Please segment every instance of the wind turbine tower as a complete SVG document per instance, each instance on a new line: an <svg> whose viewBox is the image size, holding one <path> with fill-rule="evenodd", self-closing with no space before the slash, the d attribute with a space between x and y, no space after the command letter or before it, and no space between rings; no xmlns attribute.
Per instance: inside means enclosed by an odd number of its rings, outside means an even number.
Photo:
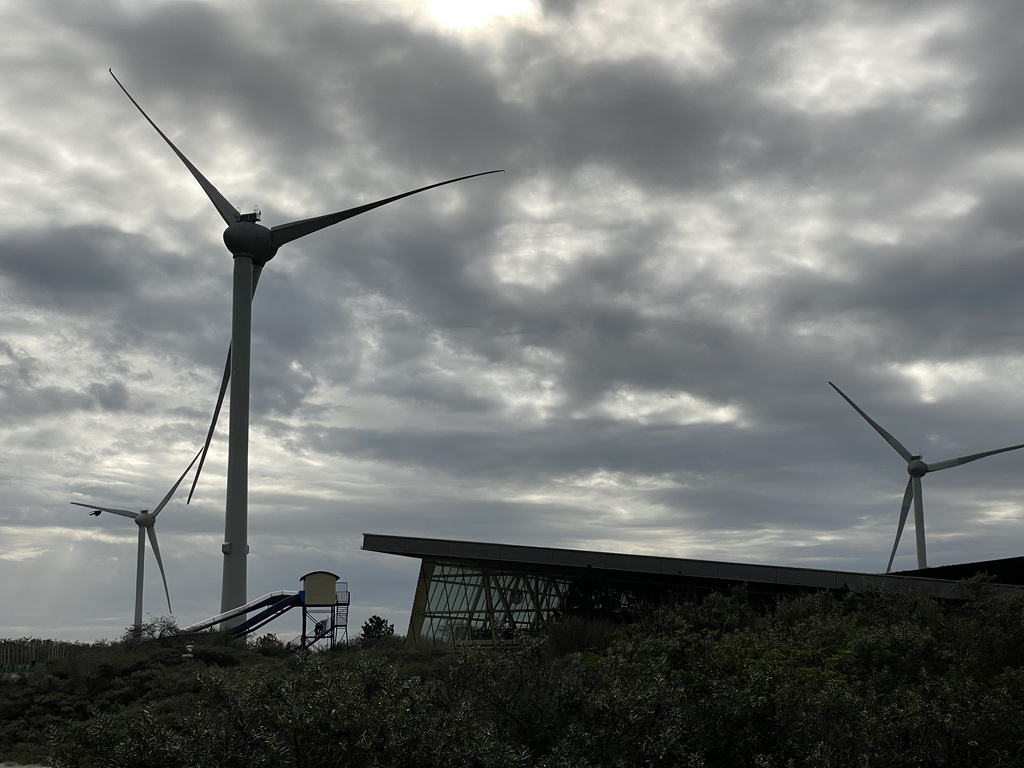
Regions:
<svg viewBox="0 0 1024 768"><path fill-rule="evenodd" d="M1024 443L1007 447L932 463L925 463L920 455L913 454L900 442L870 417L833 383L828 383L852 406L907 463L907 470L909 477L901 507L896 537L885 573L890 572L905 524L908 516L910 504L914 503L917 559L918 569L928 568L927 562L922 489L922 479L927 473L955 467L993 455L1022 448Z"/></svg>
<svg viewBox="0 0 1024 768"><path fill-rule="evenodd" d="M232 325L230 363L225 372L225 380L229 377L231 406L229 419L228 458L223 571L221 602L222 614L247 603L247 553L248 450L251 330L251 304L255 285L263 268L283 245L315 232L403 198L437 187L480 176L502 172L494 170L451 179L356 207L308 219L298 220L268 228L260 224L259 212L242 214L210 183L160 129L110 70L111 75L124 93L191 173L209 198L227 226L222 238L233 259ZM227 624L226 629L244 620L244 616L239 616ZM213 429L212 425L203 454L208 448Z"/></svg>

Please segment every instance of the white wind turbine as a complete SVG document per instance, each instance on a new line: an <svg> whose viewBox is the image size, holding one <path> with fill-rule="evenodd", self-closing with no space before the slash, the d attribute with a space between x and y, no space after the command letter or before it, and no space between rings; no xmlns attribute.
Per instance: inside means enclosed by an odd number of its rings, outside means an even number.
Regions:
<svg viewBox="0 0 1024 768"><path fill-rule="evenodd" d="M219 400L202 454L208 449L225 389L230 378L230 404L227 483L221 612L225 613L245 604L247 597L247 532L249 381L251 334L251 302L262 268L274 257L281 246L327 227L417 193L466 179L501 172L496 170L454 178L356 207L312 218L294 221L268 228L257 223L260 219L259 211L242 215L201 173L178 149L141 107L110 70L111 74L127 97L193 175L227 225L223 239L234 260L233 276L231 345ZM245 619L239 615L223 626L227 627Z"/></svg>
<svg viewBox="0 0 1024 768"><path fill-rule="evenodd" d="M910 504L913 499L915 512L915 526L918 568L922 569L927 567L922 488L922 479L925 474L958 466L993 455L1022 448L1024 444L1016 445L932 463L925 463L920 455L914 455L888 432L872 419L833 383L829 383L896 451L907 463L908 481L901 508L898 527L892 551L886 569L886 573L890 572L908 515Z"/></svg>
<svg viewBox="0 0 1024 768"><path fill-rule="evenodd" d="M145 551L145 542L148 535L162 578L169 612L173 614L166 577L155 532L156 518L173 496L189 471L199 457L198 452L185 471L152 512L144 509L137 512L121 509L75 502L71 504L92 509L91 514L97 516L105 512L133 519L139 528L134 623L135 631L141 630L142 620Z"/></svg>

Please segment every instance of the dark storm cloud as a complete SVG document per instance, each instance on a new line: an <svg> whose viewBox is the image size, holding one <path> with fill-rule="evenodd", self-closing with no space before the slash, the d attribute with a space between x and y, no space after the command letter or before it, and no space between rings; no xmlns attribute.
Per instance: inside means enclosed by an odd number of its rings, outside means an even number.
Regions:
<svg viewBox="0 0 1024 768"><path fill-rule="evenodd" d="M94 383L89 385L88 390L104 410L113 412L126 410L128 403L128 392L124 384L120 381L107 383Z"/></svg>
<svg viewBox="0 0 1024 768"><path fill-rule="evenodd" d="M846 351L856 355L872 353L889 359L911 357L969 357L1016 353L1024 327L1021 320L1024 307L1024 262L1020 245L1024 228L1005 214L1008 190L997 190L994 199L987 200L965 218L957 239L901 243L897 245L869 245L846 238L837 238L831 251L850 267L842 277L794 273L777 280L777 315L780 322L794 322L831 315L837 324L852 323L874 327L877 332L864 336Z"/></svg>
<svg viewBox="0 0 1024 768"><path fill-rule="evenodd" d="M1019 63L1024 54L1024 43L1012 32L1015 26L1024 22L1024 8L1010 0L999 0L995 3L979 5L975 12L964 18L966 34L944 36L935 41L936 53L954 58L978 74L976 86L970 90L965 118L961 126L963 136L973 142L982 141L1019 140L1024 122L1024 78Z"/></svg>
<svg viewBox="0 0 1024 768"><path fill-rule="evenodd" d="M195 333L203 327L198 312L183 309L182 295L176 286L182 279L181 257L162 252L148 237L128 234L104 226L76 226L51 230L15 233L5 246L0 262L0 275L11 291L25 297L36 307L49 307L69 330L89 320L105 324L107 333L94 339L97 348L106 352L116 352L131 344L158 344L168 351L186 340L193 342ZM190 294L198 307L206 300L201 289ZM127 296L141 297L139 302L125 302Z"/></svg>
<svg viewBox="0 0 1024 768"><path fill-rule="evenodd" d="M156 93L175 93L175 121L180 125L213 123L226 118L239 135L248 126L259 125L270 135L283 136L300 131L304 141L325 144L330 133L327 125L319 125L325 112L316 109L316 94L303 87L293 68L282 65L280 35L265 37L266 25L289 27L288 18L296 16L277 4L256 4L244 14L219 14L212 5L192 2L174 2L154 5L129 14L93 14L84 22L118 59L109 63L131 92L148 94L150 104L157 100Z"/></svg>
<svg viewBox="0 0 1024 768"><path fill-rule="evenodd" d="M559 16L569 17L581 6L585 7L585 0L541 0L541 7L544 13Z"/></svg>
<svg viewBox="0 0 1024 768"><path fill-rule="evenodd" d="M684 431L663 425L627 426L607 420L578 421L544 427L508 426L505 432L484 432L404 429L393 432L363 429L310 429L303 441L323 452L343 454L355 458L438 470L457 477L472 477L526 484L569 475L600 470L661 474L679 470L681 456L686 453L692 469L699 469L699 464L720 458L721 449L712 444L705 445L704 457L695 456L685 445L695 446L709 431L700 427Z"/></svg>
<svg viewBox="0 0 1024 768"><path fill-rule="evenodd" d="M33 291L40 300L67 302L73 305L88 301L109 300L113 295L136 289L143 277L140 270L133 270L133 255L142 239L127 237L119 230L102 226L82 226L55 231L15 233L7 239L0 262L0 275L18 284L17 289Z"/></svg>
<svg viewBox="0 0 1024 768"><path fill-rule="evenodd" d="M315 377L289 366L263 363L253 373L251 384L251 412L259 416L267 413L286 415L292 414L295 410L303 405L305 397L313 391L316 385Z"/></svg>
<svg viewBox="0 0 1024 768"><path fill-rule="evenodd" d="M733 93L716 83L681 80L660 63L644 60L614 64L602 63L587 66L580 71L559 73L563 76L543 92L534 112L546 125L543 134L549 143L543 147L542 164L548 168L572 168L592 163L607 164L627 173L630 177L669 187L693 189L716 183L722 170L722 153L730 139L730 125L742 124Z"/></svg>
<svg viewBox="0 0 1024 768"><path fill-rule="evenodd" d="M357 188L376 165L445 173L501 158L504 150L522 130L521 120L497 97L494 79L471 55L435 34L363 13L360 7L322 3L310 4L298 15L275 3L251 3L244 15L226 16L201 3L166 3L139 14L102 16L94 25L96 34L118 52L115 69L159 123L166 122L172 136L183 126L205 126L205 138L234 139L244 152L264 154L263 167L287 178L303 178L327 162L344 171L346 184ZM197 132L191 129L186 155L196 148ZM160 99L173 101L173 108L158 105Z"/></svg>
<svg viewBox="0 0 1024 768"><path fill-rule="evenodd" d="M517 107L500 99L495 74L482 67L469 50L456 48L439 36L412 33L409 29L393 24L386 24L364 30L364 38L352 53L352 66L349 74L355 110L364 124L366 133L388 146L388 161L400 158L414 168L435 169L461 167L484 170L506 165L508 149L522 140L527 127L525 117ZM453 134L460 136L457 142L451 141Z"/></svg>

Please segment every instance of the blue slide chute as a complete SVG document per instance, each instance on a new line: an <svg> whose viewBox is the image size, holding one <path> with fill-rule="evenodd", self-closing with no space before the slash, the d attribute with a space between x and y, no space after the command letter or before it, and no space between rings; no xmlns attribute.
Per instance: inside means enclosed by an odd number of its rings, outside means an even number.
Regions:
<svg viewBox="0 0 1024 768"><path fill-rule="evenodd" d="M199 632L239 616L257 611L259 612L229 630L233 637L244 636L276 618L294 607L302 605L304 600L304 591L285 590L269 593L234 609L186 627L182 629L183 633Z"/></svg>
<svg viewBox="0 0 1024 768"><path fill-rule="evenodd" d="M295 594L283 596L256 615L233 627L230 631L233 636L242 636L254 631L273 620L292 608L301 605L303 601L303 593L299 592Z"/></svg>

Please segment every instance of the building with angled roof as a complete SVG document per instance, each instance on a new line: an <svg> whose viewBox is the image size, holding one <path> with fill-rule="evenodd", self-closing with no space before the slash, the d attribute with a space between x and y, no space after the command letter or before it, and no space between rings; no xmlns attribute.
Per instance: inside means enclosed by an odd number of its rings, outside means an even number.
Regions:
<svg viewBox="0 0 1024 768"><path fill-rule="evenodd" d="M515 545L374 534L365 533L363 550L419 559L420 563L407 636L411 641L430 640L447 645L501 645L543 631L552 619L575 610L616 615L636 606L682 599L698 599L708 593L744 586L750 594L766 599L815 591L853 589L908 590L943 599L966 599L972 595L959 582L977 572L967 563L954 575L927 572L876 574ZM996 591L1013 592L1023 588L1012 583L995 585Z"/></svg>

